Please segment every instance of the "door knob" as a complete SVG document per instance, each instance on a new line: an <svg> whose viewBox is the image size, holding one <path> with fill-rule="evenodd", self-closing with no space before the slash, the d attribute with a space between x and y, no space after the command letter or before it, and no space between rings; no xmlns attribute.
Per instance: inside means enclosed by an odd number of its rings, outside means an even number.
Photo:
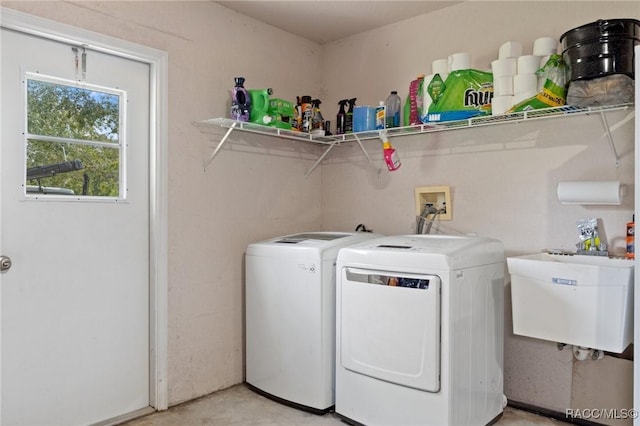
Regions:
<svg viewBox="0 0 640 426"><path fill-rule="evenodd" d="M7 256L2 255L1 257L0 255L0 271L5 271L11 268L12 264L12 263L11 259Z"/></svg>

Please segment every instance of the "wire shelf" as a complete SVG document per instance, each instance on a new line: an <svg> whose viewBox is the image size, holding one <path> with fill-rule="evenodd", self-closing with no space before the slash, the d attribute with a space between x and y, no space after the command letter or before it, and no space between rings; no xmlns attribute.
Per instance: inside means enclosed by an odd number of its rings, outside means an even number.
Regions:
<svg viewBox="0 0 640 426"><path fill-rule="evenodd" d="M565 106L512 113L501 115L475 117L463 120L436 122L410 126L386 129L387 135L391 137L396 137L460 129L544 119L583 115L628 109L634 106L632 103L609 106L591 107ZM380 139L380 130L351 133L340 135L320 136L246 122L241 122L226 118L215 118L196 122L193 125L202 129L214 129L225 128L287 139L324 145L332 145L360 140Z"/></svg>

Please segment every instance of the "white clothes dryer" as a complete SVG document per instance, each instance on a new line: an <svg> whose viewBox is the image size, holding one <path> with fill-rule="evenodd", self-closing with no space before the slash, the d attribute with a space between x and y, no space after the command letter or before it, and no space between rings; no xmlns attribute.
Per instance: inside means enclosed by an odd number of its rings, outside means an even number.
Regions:
<svg viewBox="0 0 640 426"><path fill-rule="evenodd" d="M311 232L274 238L249 245L246 251L246 381L250 388L279 402L320 414L332 409L334 405L335 373L335 267L338 250L344 246L381 236L373 233Z"/></svg>
<svg viewBox="0 0 640 426"><path fill-rule="evenodd" d="M343 420L369 425L405 425L442 426L485 425L497 420L503 411L503 312L505 258L502 242L488 238L433 235L409 235L378 238L340 249L337 261L336 399L335 411Z"/></svg>

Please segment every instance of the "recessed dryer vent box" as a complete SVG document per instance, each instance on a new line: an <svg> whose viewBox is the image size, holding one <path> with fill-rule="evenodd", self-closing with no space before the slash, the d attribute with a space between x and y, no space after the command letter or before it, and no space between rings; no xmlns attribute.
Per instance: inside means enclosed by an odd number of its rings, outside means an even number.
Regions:
<svg viewBox="0 0 640 426"><path fill-rule="evenodd" d="M633 340L633 284L634 268L632 260L583 255L557 255L540 253L506 258L511 277L513 332L516 334L561 343L618 353L622 353Z"/></svg>
<svg viewBox="0 0 640 426"><path fill-rule="evenodd" d="M444 210L438 214L436 220L452 220L452 206L449 186L424 186L424 187L415 187L416 216L420 216L426 204L429 203L439 210Z"/></svg>

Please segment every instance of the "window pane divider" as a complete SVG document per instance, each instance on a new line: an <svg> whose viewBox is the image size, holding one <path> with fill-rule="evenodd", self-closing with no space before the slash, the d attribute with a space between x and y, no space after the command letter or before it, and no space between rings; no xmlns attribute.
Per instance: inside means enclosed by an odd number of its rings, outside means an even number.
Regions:
<svg viewBox="0 0 640 426"><path fill-rule="evenodd" d="M88 140L71 138L49 136L27 133L26 135L26 139L31 140L39 140L49 142L66 143L88 145L96 147L120 148L120 142L104 142Z"/></svg>

